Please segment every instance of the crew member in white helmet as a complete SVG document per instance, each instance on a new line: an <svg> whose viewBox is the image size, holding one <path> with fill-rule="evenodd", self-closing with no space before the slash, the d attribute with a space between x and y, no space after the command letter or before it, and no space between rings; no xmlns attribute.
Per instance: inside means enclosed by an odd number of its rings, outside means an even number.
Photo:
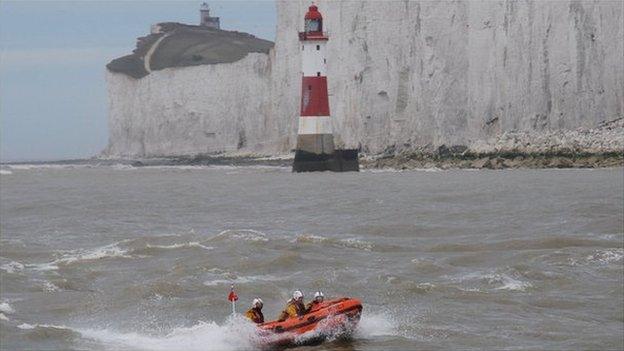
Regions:
<svg viewBox="0 0 624 351"><path fill-rule="evenodd" d="M306 305L306 313L308 313L317 308L324 300L324 295L321 291L317 291L316 293L315 291L314 297L312 301Z"/></svg>
<svg viewBox="0 0 624 351"><path fill-rule="evenodd" d="M293 292L292 299L288 300L286 308L282 311L278 319L280 322L285 320L289 318L295 318L293 317L303 316L306 312L306 308L303 301L304 296L302 292L298 290Z"/></svg>
<svg viewBox="0 0 624 351"><path fill-rule="evenodd" d="M260 298L256 297L258 298L254 298L252 302L251 307L245 314L245 316L255 323L258 324L264 323L264 317L262 311L263 306L263 302Z"/></svg>

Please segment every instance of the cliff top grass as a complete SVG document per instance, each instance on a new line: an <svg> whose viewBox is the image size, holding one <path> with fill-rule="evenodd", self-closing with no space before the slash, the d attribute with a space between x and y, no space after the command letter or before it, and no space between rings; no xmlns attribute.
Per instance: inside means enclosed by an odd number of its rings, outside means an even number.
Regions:
<svg viewBox="0 0 624 351"><path fill-rule="evenodd" d="M158 31L138 39L136 48L133 53L113 60L106 66L109 71L125 74L134 78L141 78L147 75L152 71L173 67L181 67L236 62L251 53L263 53L268 54L269 50L274 46L273 42L258 38L250 34L236 31L227 31L213 28L168 22L157 24Z"/></svg>

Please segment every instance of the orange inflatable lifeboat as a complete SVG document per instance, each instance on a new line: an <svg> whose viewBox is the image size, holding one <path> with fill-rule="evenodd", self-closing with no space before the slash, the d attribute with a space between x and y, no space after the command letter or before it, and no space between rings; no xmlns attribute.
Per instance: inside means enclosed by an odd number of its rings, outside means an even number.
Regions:
<svg viewBox="0 0 624 351"><path fill-rule="evenodd" d="M340 299L329 300L315 306L313 310L303 316L288 319L282 322L274 321L269 322L259 325L261 331L262 344L266 347L282 347L298 345L318 343L324 341L327 337L348 334L353 330L359 321L362 309L360 300L352 298L338 298Z"/></svg>

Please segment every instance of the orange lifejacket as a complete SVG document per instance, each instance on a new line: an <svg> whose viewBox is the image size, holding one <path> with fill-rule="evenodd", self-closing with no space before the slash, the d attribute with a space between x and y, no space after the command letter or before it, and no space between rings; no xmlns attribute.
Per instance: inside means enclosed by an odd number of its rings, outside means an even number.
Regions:
<svg viewBox="0 0 624 351"><path fill-rule="evenodd" d="M245 314L245 316L255 323L259 324L264 323L264 318L263 313L259 310L255 308L250 308Z"/></svg>
<svg viewBox="0 0 624 351"><path fill-rule="evenodd" d="M278 321L283 321L289 318L293 318L298 316L302 316L307 313L306 312L306 308L302 302L297 302L293 300L290 300L287 305L285 310L281 312L280 317L279 315Z"/></svg>

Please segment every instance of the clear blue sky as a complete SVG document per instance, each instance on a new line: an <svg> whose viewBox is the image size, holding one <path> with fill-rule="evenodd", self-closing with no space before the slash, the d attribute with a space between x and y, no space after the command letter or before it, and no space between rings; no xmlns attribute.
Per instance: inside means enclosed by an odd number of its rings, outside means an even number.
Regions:
<svg viewBox="0 0 624 351"><path fill-rule="evenodd" d="M199 7L202 1L72 1L2 1L0 3L0 161L30 160L47 160L90 157L98 153L107 145L108 137L107 92L104 78L105 64L114 58L131 53L137 37L148 34L151 23L173 21L194 24L199 22ZM213 14L220 17L222 29L247 32L268 40L274 40L276 23L275 5L273 1L208 1Z"/></svg>

